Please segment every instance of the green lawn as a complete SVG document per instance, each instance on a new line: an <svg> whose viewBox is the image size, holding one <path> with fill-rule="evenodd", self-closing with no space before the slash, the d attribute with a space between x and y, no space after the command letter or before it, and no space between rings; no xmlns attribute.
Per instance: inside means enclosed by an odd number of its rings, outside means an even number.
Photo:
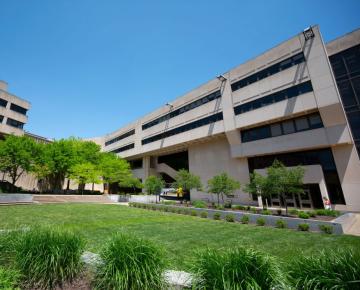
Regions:
<svg viewBox="0 0 360 290"><path fill-rule="evenodd" d="M158 212L115 205L81 204L55 204L47 205L0 206L0 229L9 229L40 224L60 226L76 231L83 235L87 241L87 249L97 253L104 241L117 231L125 230L153 240L167 249L168 256L171 264L171 268L187 269L195 251L208 246L217 248L244 245L265 251L286 261L303 253L310 254L324 249L350 247L360 249L360 237L327 235L318 233L307 233L288 230L230 223L168 213Z"/></svg>

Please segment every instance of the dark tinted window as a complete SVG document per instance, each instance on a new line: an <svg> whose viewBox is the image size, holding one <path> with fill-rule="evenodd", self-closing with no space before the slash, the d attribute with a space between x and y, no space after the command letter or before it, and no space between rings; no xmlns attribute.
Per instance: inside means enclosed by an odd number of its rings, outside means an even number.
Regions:
<svg viewBox="0 0 360 290"><path fill-rule="evenodd" d="M4 116L0 115L0 122L1 124L4 118Z"/></svg>
<svg viewBox="0 0 360 290"><path fill-rule="evenodd" d="M160 117L142 125L142 129L145 130L151 127L161 123L169 119L177 116L195 108L212 101L220 97L221 97L221 95L220 91L216 91L216 92L210 94L197 100L182 107L172 111L167 114Z"/></svg>
<svg viewBox="0 0 360 290"><path fill-rule="evenodd" d="M307 130L319 128L323 126L319 113L315 113L306 116L280 122L268 125L253 128L241 131L242 142L248 142L277 136L284 135Z"/></svg>
<svg viewBox="0 0 360 290"><path fill-rule="evenodd" d="M300 53L292 57L286 59L265 69L258 72L238 81L237 81L231 85L233 91L235 91L267 77L289 68L300 63L304 62L305 60L303 53L303 52Z"/></svg>
<svg viewBox="0 0 360 290"><path fill-rule="evenodd" d="M240 114L257 109L261 107L265 106L291 98L312 91L312 86L310 81L308 81L287 89L282 90L277 92L247 103L239 105L234 108L234 111L236 115Z"/></svg>
<svg viewBox="0 0 360 290"><path fill-rule="evenodd" d="M170 130L166 131L166 132L149 137L142 140L142 145L143 145L163 139L174 135L194 129L203 126L216 122L223 119L223 117L222 112L215 114L201 119Z"/></svg>
<svg viewBox="0 0 360 290"><path fill-rule="evenodd" d="M11 103L10 108L10 110L17 112L21 114L26 115L27 111L28 110L24 108L15 104Z"/></svg>
<svg viewBox="0 0 360 290"><path fill-rule="evenodd" d="M23 129L24 123L18 121L10 118L7 118L7 125L21 129Z"/></svg>
<svg viewBox="0 0 360 290"><path fill-rule="evenodd" d="M107 146L114 143L119 141L125 138L135 134L135 129L134 129L130 131L114 138L110 140L105 142L105 146Z"/></svg>
<svg viewBox="0 0 360 290"><path fill-rule="evenodd" d="M138 159L134 160L130 160L128 161L130 165L131 169L138 169L142 168L143 164L143 160L141 159Z"/></svg>
<svg viewBox="0 0 360 290"><path fill-rule="evenodd" d="M5 100L1 98L0 99L0 106L2 107L6 107L8 102Z"/></svg>
<svg viewBox="0 0 360 290"><path fill-rule="evenodd" d="M116 149L109 152L118 153L134 148L134 143L127 145Z"/></svg>

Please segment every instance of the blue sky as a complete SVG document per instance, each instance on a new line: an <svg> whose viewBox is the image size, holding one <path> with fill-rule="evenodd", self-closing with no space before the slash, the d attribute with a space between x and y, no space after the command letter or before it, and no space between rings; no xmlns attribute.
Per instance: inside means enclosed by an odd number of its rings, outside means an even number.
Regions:
<svg viewBox="0 0 360 290"><path fill-rule="evenodd" d="M100 136L113 131L215 77L291 37L310 25L319 24L325 42L360 27L360 0L294 1L288 0L258 1L166 0L162 1L76 0L41 1L37 0L0 0L0 79L8 82L10 92L30 101L32 105L26 130L50 138L59 138L71 136L86 137Z"/></svg>

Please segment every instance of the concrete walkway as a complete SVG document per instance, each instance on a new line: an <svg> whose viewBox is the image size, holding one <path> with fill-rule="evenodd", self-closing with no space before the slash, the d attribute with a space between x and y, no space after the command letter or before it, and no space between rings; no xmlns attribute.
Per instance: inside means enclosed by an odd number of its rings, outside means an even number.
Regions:
<svg viewBox="0 0 360 290"><path fill-rule="evenodd" d="M358 236L360 236L360 213L358 214L356 214L356 219L354 223L345 231L345 235L346 234Z"/></svg>

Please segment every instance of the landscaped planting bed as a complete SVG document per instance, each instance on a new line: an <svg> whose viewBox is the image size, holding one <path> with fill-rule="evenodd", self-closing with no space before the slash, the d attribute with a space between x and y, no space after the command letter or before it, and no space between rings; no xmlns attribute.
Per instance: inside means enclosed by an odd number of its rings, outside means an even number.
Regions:
<svg viewBox="0 0 360 290"><path fill-rule="evenodd" d="M63 289L98 289L111 288L113 284L119 289L138 289L140 284L142 289L155 289L165 281L147 280L152 278L143 274L154 265L151 261L156 261L156 273L174 269L181 270L192 273L196 287L204 287L211 284L216 284L218 289L233 289L243 284L258 289L270 286L279 289L281 285L288 287L308 283L322 282L318 285L322 290L332 283L340 289L356 289L355 282L351 284L352 288L346 287L348 282L358 279L360 238L351 236L320 234L261 226L248 225L233 221L233 212L229 212L219 221L204 217L192 207L186 215L169 212L172 207L166 207L168 211L158 210L146 210L116 205L80 204L53 204L48 205L2 206L0 212L0 279L0 285L19 285L26 290L28 283L25 268L15 265L37 265L31 269L33 280L31 284L36 283L35 277L40 277L45 281L56 281L63 284ZM101 267L95 266L92 273L84 264L78 265L79 249L99 254ZM61 243L61 248L66 250L66 258L73 261L69 269L70 276L61 276L56 269L64 263L58 254L61 250L52 250L57 243ZM59 229L67 234L61 238L56 234L41 233L43 228ZM43 240L47 240L52 247L47 250L45 256L36 255L36 251L43 252ZM139 259L145 255L149 258L146 263L135 264ZM37 270L46 269L44 276L35 275ZM21 262L20 258L29 256L35 258ZM307 263L318 271L309 271L310 267L301 266ZM46 264L47 257L57 262L52 264ZM294 265L303 270L294 272ZM149 272L153 279L160 279ZM132 262L123 263L125 258ZM32 245L29 240L38 241ZM8 231L21 228L21 231ZM51 273L52 280L47 279ZM102 273L106 268L111 270Z"/></svg>
<svg viewBox="0 0 360 290"><path fill-rule="evenodd" d="M128 203L131 206L146 209L163 211L195 216L200 216L201 218L202 213L206 212L206 217L217 220L224 220L230 222L238 222L254 224L261 226L272 226L278 228L284 228L295 229L301 231L308 231L321 232L329 234L343 234L342 224L329 221L312 219L309 214L300 211L298 217L279 215L275 215L269 210L260 210L252 208L248 211L240 210L210 209L205 207L201 208L184 206L160 204ZM204 213L202 217L205 217Z"/></svg>

